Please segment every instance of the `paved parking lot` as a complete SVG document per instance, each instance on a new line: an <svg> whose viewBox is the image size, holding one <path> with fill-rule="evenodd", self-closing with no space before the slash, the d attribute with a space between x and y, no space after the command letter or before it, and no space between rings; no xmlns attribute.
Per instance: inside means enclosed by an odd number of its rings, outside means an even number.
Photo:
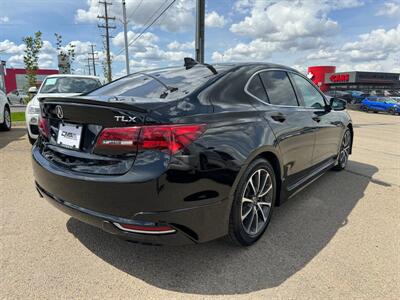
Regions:
<svg viewBox="0 0 400 300"><path fill-rule="evenodd" d="M211 298L308 299L398 299L400 295L400 201L400 116L351 112L355 127L355 140L354 151L347 170L343 172L329 172L277 210L268 231L257 244L249 248L239 248L231 245L224 239L196 246L174 247L143 246L121 241L97 229L70 218L52 207L38 196L34 188L30 160L30 148L24 128L15 128L9 133L0 132L0 188L1 220L0 235L1 249L0 296L4 299L93 299L168 299Z"/></svg>

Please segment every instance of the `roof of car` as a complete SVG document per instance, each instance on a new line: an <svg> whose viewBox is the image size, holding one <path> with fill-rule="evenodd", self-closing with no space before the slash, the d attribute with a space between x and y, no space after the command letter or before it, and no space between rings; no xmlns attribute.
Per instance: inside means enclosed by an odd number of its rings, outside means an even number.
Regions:
<svg viewBox="0 0 400 300"><path fill-rule="evenodd" d="M51 78L64 77L68 77L83 78L87 78L100 80L100 78L96 76L86 75L69 74L52 74L54 75L49 75L45 78Z"/></svg>

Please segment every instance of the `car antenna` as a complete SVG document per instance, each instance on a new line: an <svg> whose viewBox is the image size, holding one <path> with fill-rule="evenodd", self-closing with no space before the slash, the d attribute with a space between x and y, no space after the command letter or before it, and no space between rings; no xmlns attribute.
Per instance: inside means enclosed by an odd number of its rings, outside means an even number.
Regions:
<svg viewBox="0 0 400 300"><path fill-rule="evenodd" d="M184 60L184 65L187 71L193 67L198 64L201 65L206 66L214 75L218 74L218 73L215 68L211 65L206 63L201 63L197 61L192 58L188 57L185 57Z"/></svg>

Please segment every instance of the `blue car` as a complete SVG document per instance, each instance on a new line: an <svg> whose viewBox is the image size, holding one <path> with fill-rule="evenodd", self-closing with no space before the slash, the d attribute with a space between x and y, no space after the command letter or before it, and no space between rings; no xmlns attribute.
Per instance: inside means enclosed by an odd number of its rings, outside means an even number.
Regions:
<svg viewBox="0 0 400 300"><path fill-rule="evenodd" d="M396 100L389 97L385 97L367 96L361 103L361 109L368 112L371 111L376 112L374 113L381 112L387 112L392 114L396 114L396 113L400 115L400 105Z"/></svg>

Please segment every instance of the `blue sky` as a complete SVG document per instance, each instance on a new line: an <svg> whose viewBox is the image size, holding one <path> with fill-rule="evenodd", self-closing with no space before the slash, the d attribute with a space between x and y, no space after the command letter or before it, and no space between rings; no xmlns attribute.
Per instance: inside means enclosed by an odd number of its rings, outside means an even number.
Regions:
<svg viewBox="0 0 400 300"><path fill-rule="evenodd" d="M336 65L340 71L361 70L400 72L400 0L342 0L338 1L318 0L295 0L291 1L257 0L206 0L206 61L212 63L224 61L269 61L292 66L304 72L309 65ZM75 73L87 72L84 67L90 42L96 44L100 60L103 60L101 30L97 28L97 15L103 13L96 0L0 0L0 58L7 61L8 66L20 67L22 63L23 48L22 37L33 34L36 30L42 31L45 43L40 59L40 66L46 68L56 68L55 32L61 34L65 45L71 42L76 46L77 58L74 65ZM176 0L170 9L135 43L130 47L131 71L168 65L180 65L184 56L194 56L195 0ZM126 0L129 19L129 36L132 40L156 14L174 0ZM117 20L114 24L118 27L112 32L113 76L117 77L125 74L124 66L122 24ZM110 15L121 18L121 0L113 0ZM99 63L98 72L102 69Z"/></svg>

